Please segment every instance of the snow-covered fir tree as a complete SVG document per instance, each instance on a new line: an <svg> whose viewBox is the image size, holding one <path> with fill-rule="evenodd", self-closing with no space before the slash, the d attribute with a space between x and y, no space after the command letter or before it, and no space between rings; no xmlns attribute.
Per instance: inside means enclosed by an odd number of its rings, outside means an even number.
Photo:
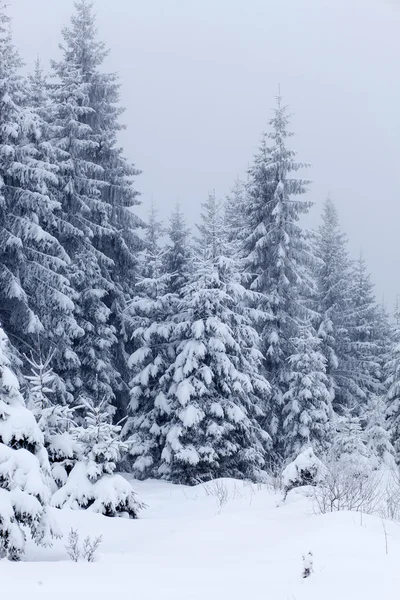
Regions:
<svg viewBox="0 0 400 600"><path fill-rule="evenodd" d="M381 352L378 309L374 292L374 286L368 273L365 258L361 252L358 260L354 263L351 275L352 284L351 289L351 301L346 318L349 335L348 362L351 361L353 378L361 392L361 404L366 403L371 395L382 394L384 390L382 385L380 352ZM363 411L361 405L359 413Z"/></svg>
<svg viewBox="0 0 400 600"><path fill-rule="evenodd" d="M19 390L18 380L10 368L8 343L4 332L0 327L0 557L7 556L11 559L18 560L24 551L28 531L36 544L47 545L51 543L52 529L47 509L49 501L50 491L48 486L49 468L47 453L43 445L43 436L32 413L26 408Z"/></svg>
<svg viewBox="0 0 400 600"><path fill-rule="evenodd" d="M245 206L246 200L246 184L238 178L225 201L224 206L224 213L225 229L228 241L238 257L243 250L243 237L245 236L246 232L243 221L246 215L246 210Z"/></svg>
<svg viewBox="0 0 400 600"><path fill-rule="evenodd" d="M84 334L74 346L80 361L81 367L73 382L75 396L83 393L86 397L107 399L111 404L115 399L115 391L121 387L121 377L113 361L114 350L117 343L116 330L111 321L111 310L108 300L115 290L115 285L110 274L114 267L114 260L99 248L99 238L114 238L114 230L109 217L111 209L103 200L104 178L104 169L95 158L100 149L98 138L91 125L95 111L91 99L91 81L85 69L94 70L102 53L96 59L88 52L93 37L92 24L85 19L89 4L79 1L76 5L77 13L72 18L70 27L63 30L62 59L58 62L52 62L53 72L57 79L52 88L52 98L54 106L54 123L57 134L54 142L58 150L64 154L64 159L59 164L60 173L57 197L62 207L63 217L71 226L62 233L63 245L72 259L68 272L71 284L76 294L75 307L75 317Z"/></svg>
<svg viewBox="0 0 400 600"><path fill-rule="evenodd" d="M387 425L390 435L390 439L395 451L396 462L400 465L400 328L396 327L393 337L391 349L385 369L386 379L385 383L387 391L387 405L386 409Z"/></svg>
<svg viewBox="0 0 400 600"><path fill-rule="evenodd" d="M332 442L332 398L329 388L329 381L326 374L326 360L320 351L321 341L310 322L300 327L299 335L291 341L295 352L289 359L290 371L288 389L284 395L283 420L284 457L293 459L304 450L311 446L318 455L325 453L329 448Z"/></svg>
<svg viewBox="0 0 400 600"><path fill-rule="evenodd" d="M261 330L262 348L265 372L272 386L272 396L270 414L270 431L279 452L281 444L281 412L290 374L289 356L293 354L290 340L297 335L297 320L306 316L301 300L312 295L313 282L308 269L313 260L308 237L299 224L300 216L309 210L311 203L301 198L309 183L293 175L306 165L296 162L296 153L288 147L288 141L292 134L288 131L289 117L287 109L278 97L278 104L270 123L270 131L263 136L260 148L248 173L247 196L245 205L243 254L247 280L250 289L260 293L261 297L258 307L265 315L264 324Z"/></svg>
<svg viewBox="0 0 400 600"><path fill-rule="evenodd" d="M355 263L350 260L346 247L347 239L340 229L337 211L331 199L326 199L322 216L323 222L319 230L317 253L321 263L317 272L318 292L318 312L321 317L319 334L323 342L322 350L327 360L327 370L335 396L334 401L335 410L340 413L345 405L361 415L370 394L379 394L383 393L382 378L382 359L380 355L385 350L382 336L385 325L383 315L379 315L379 309L376 304L371 281L362 254Z"/></svg>
<svg viewBox="0 0 400 600"><path fill-rule="evenodd" d="M157 281L162 276L164 269L163 261L165 252L162 243L162 237L164 234L164 228L163 224L159 219L158 211L152 202L149 213L144 242L144 249L140 255L140 268L139 270L140 276L137 280L136 290L145 287L147 295L156 298L158 295ZM154 280L154 289L150 291L151 284L151 280Z"/></svg>
<svg viewBox="0 0 400 600"><path fill-rule="evenodd" d="M70 263L70 258L64 250L65 265L58 263L58 280L53 273L54 283L40 294L35 309L43 325L43 332L36 338L35 349L36 355L46 353L52 356L52 366L54 370L53 388L59 402L64 404L72 400L71 391L73 387L71 381L76 375L80 362L73 348L74 342L85 333L77 324L74 313L76 295L66 276ZM63 215L60 202L56 199L57 195L59 164L65 157L62 151L53 143L56 133L54 125L54 107L51 97L48 83L39 59L36 59L33 73L28 76L26 91L26 100L40 127L40 134L32 139L37 160L46 165L53 174L53 179L47 189L47 195L52 199L53 213L41 215L48 232L62 244L68 230L73 235L74 231Z"/></svg>
<svg viewBox="0 0 400 600"><path fill-rule="evenodd" d="M352 468L363 470L369 466L369 457L361 422L361 418L347 407L343 407L341 415L336 418L335 423L336 430L331 451L331 455L335 461L343 461L343 465L347 465Z"/></svg>
<svg viewBox="0 0 400 600"><path fill-rule="evenodd" d="M351 262L346 248L347 239L340 228L337 210L332 200L328 197L324 204L322 216L322 223L318 231L317 248L317 255L320 260L317 276L318 296L317 311L320 316L320 323L318 332L322 340L322 351L327 361L327 373L330 379L330 385L335 395L334 402L335 410L340 412L342 406L353 405L352 399L357 390L353 386L351 375L345 361L350 341L345 318L351 304Z"/></svg>
<svg viewBox="0 0 400 600"><path fill-rule="evenodd" d="M175 271L171 273L166 272L172 258L172 246L165 251L161 244L161 237L164 230L153 206L149 216L145 240L145 249L142 255L142 276L137 283L136 295L130 303L126 315L125 330L129 332L133 349L129 362L132 372L130 400L128 409L129 415L123 429L123 437L129 441L129 451L128 468L132 468L142 477L149 475L157 477L157 468L161 461L162 445L160 439L160 427L164 413L163 404L159 402L160 378L166 371L175 358L176 341L174 337L175 324L172 317L179 311L179 293L170 292L178 281L174 276L180 274ZM169 253L167 261L165 252ZM179 244L180 237L176 238Z"/></svg>
<svg viewBox="0 0 400 600"><path fill-rule="evenodd" d="M56 377L51 366L53 357L50 353L45 359L41 353L37 359L25 357L30 367L30 374L25 376L28 382L27 395L27 405L34 415L43 434L45 447L48 453L52 477L53 491L66 483L68 475L79 458L79 448L69 431L74 424L74 410L70 405L56 403L55 382Z"/></svg>
<svg viewBox="0 0 400 600"><path fill-rule="evenodd" d="M259 338L243 305L248 292L243 288L233 260L221 253L223 235L220 214L212 195L203 207L196 269L182 291L180 311L159 329L166 331L168 326L173 326L167 333L170 365L160 377L159 363L154 362L138 375L136 381L147 377L150 370L156 371L159 381L154 404L146 415L138 413L136 431L130 451L137 457L134 467L142 476L155 475L179 482L194 483L224 476L256 479L264 467L271 443L270 436L261 426L265 419L270 387L259 371L262 356L258 349ZM156 458L153 449L158 449Z"/></svg>
<svg viewBox="0 0 400 600"><path fill-rule="evenodd" d="M185 218L178 202L171 215L169 225L167 229L168 238L165 250L164 259L164 270L167 275L168 279L167 289L169 293L179 294L185 284L188 280L191 269L193 254L190 238L190 231L187 226Z"/></svg>
<svg viewBox="0 0 400 600"><path fill-rule="evenodd" d="M125 346L126 338L123 334L123 317L128 301L133 295L138 272L138 256L142 245L137 229L144 225L132 209L139 204L138 193L133 184L134 178L141 172L124 157L124 153L119 144L119 134L125 127L119 122L124 110L120 105L120 85L117 73L105 73L102 69L109 52L104 42L98 39L93 3L87 0L76 0L75 13L68 28L63 30L64 46L64 66L79 71L83 83L86 109L79 120L91 129L87 136L92 145L85 157L98 166L97 172L93 171L94 178L100 181L96 202L90 201L90 229L92 233L91 242L97 253L103 276L107 281L103 302L109 310L107 319L118 334L115 338L108 331L112 367L106 380L102 382L99 374L99 396L110 395L107 386L111 385L120 412L126 408L128 393L128 371L127 362L128 356ZM93 304L93 298L88 301Z"/></svg>
<svg viewBox="0 0 400 600"><path fill-rule="evenodd" d="M60 350L66 361L71 337L79 332L72 314L73 308L69 283L65 276L68 268L69 257L57 236L57 213L59 205L50 190L57 182L57 172L45 143L41 142L43 130L43 122L35 107L26 106L29 100L29 85L25 87L17 72L22 63L12 43L9 19L2 7L0 13L0 230L0 318L13 346L20 355L29 351L40 338L43 345L60 343Z"/></svg>
<svg viewBox="0 0 400 600"><path fill-rule="evenodd" d="M94 404L92 400L82 399L85 409L85 418L83 426L74 428L72 432L74 438L80 447L81 453L80 461L74 466L65 485L54 493L52 499L52 504L60 508L66 506L73 509L85 509L111 517L124 516L131 518L137 518L139 510L144 506L138 500L129 482L120 475L115 473L116 467L127 450L127 444L120 439L120 426L113 425L110 421L110 414L107 400Z"/></svg>
<svg viewBox="0 0 400 600"><path fill-rule="evenodd" d="M382 464L392 468L395 463L395 451L390 440L390 435L386 418L386 403L384 397L373 394L370 394L367 401L363 417L364 425L364 436L368 455L373 468L378 469Z"/></svg>

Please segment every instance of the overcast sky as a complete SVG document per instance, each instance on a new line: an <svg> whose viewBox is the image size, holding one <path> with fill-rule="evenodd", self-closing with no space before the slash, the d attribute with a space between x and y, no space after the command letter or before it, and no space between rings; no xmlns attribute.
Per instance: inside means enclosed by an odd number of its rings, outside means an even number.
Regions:
<svg viewBox="0 0 400 600"><path fill-rule="evenodd" d="M279 82L285 101L293 111L292 128L296 135L292 142L301 161L312 163L308 176L314 181L308 197L316 203L308 222L309 226L317 226L322 203L328 192L337 204L343 228L349 236L351 252L356 255L363 249L375 282L379 301L384 296L389 308L393 307L396 294L400 292L400 38L400 2L393 0L96 0L99 33L112 50L106 68L120 72L127 130L122 140L126 153L144 172L136 182L144 203L140 213L146 214L152 198L165 216L179 198L190 221L195 221L201 203L212 188L220 198L225 196L236 177L244 174L270 117ZM39 53L44 62L59 56L58 45L62 25L67 23L73 7L73 0L9 0L15 41L29 67Z"/></svg>

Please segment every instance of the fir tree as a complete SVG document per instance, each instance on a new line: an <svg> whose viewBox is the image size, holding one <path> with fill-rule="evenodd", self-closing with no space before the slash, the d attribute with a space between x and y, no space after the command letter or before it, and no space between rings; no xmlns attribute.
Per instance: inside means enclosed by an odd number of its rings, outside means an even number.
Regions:
<svg viewBox="0 0 400 600"><path fill-rule="evenodd" d="M320 350L321 342L311 324L310 322L300 328L300 335L291 341L296 352L289 359L291 369L288 390L284 395L283 420L285 457L293 459L304 450L311 446L315 452L321 455L327 451L332 441L332 432L331 428L332 416L332 399L329 389L329 383L326 373L326 360Z"/></svg>
<svg viewBox="0 0 400 600"><path fill-rule="evenodd" d="M262 295L258 307L264 314L264 325L261 330L262 350L264 357L264 367L273 392L270 413L270 431L278 451L280 444L281 414L284 394L287 390L290 367L287 359L293 352L290 340L297 335L296 329L299 318L305 318L306 312L301 300L313 294L313 284L309 269L312 259L312 254L307 237L299 224L300 216L308 211L311 204L300 197L306 192L307 182L292 175L307 165L296 162L295 152L288 148L287 143L292 134L288 131L289 115L278 97L278 105L270 122L271 131L263 136L260 148L248 173L247 194L244 219L245 230L243 247L244 263L249 287Z"/></svg>
<svg viewBox="0 0 400 600"><path fill-rule="evenodd" d="M232 246L239 257L243 249L243 236L246 232L246 228L243 223L246 215L246 184L239 179L237 179L231 191L226 199L224 209L224 218L226 230L227 240Z"/></svg>
<svg viewBox="0 0 400 600"><path fill-rule="evenodd" d="M86 0L76 0L75 11L69 27L63 30L64 44L64 66L79 71L86 107L84 114L80 114L80 121L90 128L88 136L92 145L85 158L97 166L97 171L93 171L93 177L97 180L97 194L95 202L91 201L89 227L92 233L91 242L100 258L101 272L105 280L101 286L105 291L102 301L107 307L107 319L116 335L110 329L106 334L109 346L107 353L112 363L108 377L102 382L99 372L99 397L107 396L116 403L121 415L126 408L128 389L128 368L127 363L129 348L124 347L127 339L123 326L123 316L127 306L127 301L133 297L138 273L138 258L142 243L136 231L144 225L132 209L139 204L138 193L133 184L134 178L141 172L126 159L118 141L119 134L125 127L119 122L124 110L120 105L120 85L117 73L103 73L102 68L109 52L104 42L98 40L93 3ZM89 361L95 366L96 356ZM102 354L99 347L96 355ZM94 303L92 297L88 303Z"/></svg>
<svg viewBox="0 0 400 600"><path fill-rule="evenodd" d="M383 393L383 388L381 380L381 360L380 353L381 349L378 312L374 292L374 287L367 269L365 260L361 252L359 258L354 264L351 277L353 283L351 289L351 302L349 310L346 316L350 341L348 352L351 358L353 378L361 391L366 403L369 396Z"/></svg>
<svg viewBox="0 0 400 600"><path fill-rule="evenodd" d="M73 509L85 509L111 517L124 516L135 519L143 505L138 501L130 484L121 475L115 474L116 467L127 450L127 445L121 441L119 436L121 427L111 424L107 400L94 405L92 400L83 400L85 407L85 421L84 426L73 428L72 433L81 450L81 459L73 468L65 485L55 492L52 498L52 504L57 507L67 506Z"/></svg>
<svg viewBox="0 0 400 600"><path fill-rule="evenodd" d="M66 483L69 473L79 457L79 448L69 432L74 423L74 409L69 405L57 404L55 390L55 381L56 377L51 366L53 357L50 353L45 359L42 355L37 359L25 357L30 367L30 375L25 376L28 382L27 396L28 400L27 405L34 415L43 434L45 447L48 453L53 483L53 491Z"/></svg>
<svg viewBox="0 0 400 600"><path fill-rule="evenodd" d="M89 20L90 6L85 2L80 2L76 4L77 14L71 18L71 26L63 30L64 44L61 48L63 55L61 61L51 63L58 82L51 87L54 107L54 122L57 134L54 143L64 158L59 165L60 172L58 190L58 198L62 208L63 218L70 226L62 232L61 239L72 261L68 272L72 286L76 294L75 316L85 335L74 345L81 364L80 370L73 383L75 395L82 394L93 399L103 397L111 403L115 400L115 391L122 388L121 376L113 359L117 343L116 332L111 316L110 299L116 288L111 275L115 263L112 257L107 255L99 245L99 240L113 238L115 233L110 218L111 207L102 199L106 183L104 179L104 169L97 159L100 143L92 124L96 112L91 99L92 83L89 74L95 76L102 53L98 47L92 48L94 32L93 22Z"/></svg>
<svg viewBox="0 0 400 600"><path fill-rule="evenodd" d="M320 316L319 334L322 340L322 350L327 362L327 373L330 379L330 385L335 395L334 402L334 409L340 412L343 406L353 405L353 398L357 391L354 387L351 375L351 370L347 368L346 359L349 355L348 350L350 340L345 317L351 304L351 263L346 249L347 239L340 229L337 211L333 201L329 198L325 201L322 217L322 224L318 231L317 253L320 263L317 273L318 295L318 305L317 310Z"/></svg>
<svg viewBox="0 0 400 600"><path fill-rule="evenodd" d="M67 273L69 257L57 234L57 213L60 206L50 190L57 184L57 171L45 143L41 141L44 128L44 123L35 107L27 106L29 99L29 86L24 87L18 72L21 62L12 42L8 18L3 7L0 11L0 223L0 319L15 349L20 355L34 347L39 336L43 345L59 344L59 356L67 360L70 347L70 338L80 333L72 314L73 305Z"/></svg>
<svg viewBox="0 0 400 600"><path fill-rule="evenodd" d="M270 437L260 424L265 418L265 407L270 389L268 382L258 373L262 354L258 351L259 339L243 306L246 296L251 294L242 287L233 261L221 253L223 236L220 215L215 199L212 195L203 206L203 220L200 230L198 265L181 293L180 312L158 327L150 326L144 333L145 338L153 331L165 336L164 348L167 359L161 361L159 356L137 375L135 382L147 386L149 373L159 381L148 413L138 412L131 452L137 457L134 466L141 476L156 475L175 481L193 484L197 482L223 476L256 478L264 467L270 445ZM148 354L146 346L138 355Z"/></svg>
<svg viewBox="0 0 400 600"><path fill-rule="evenodd" d="M58 280L53 273L54 286L38 296L39 300L34 307L42 322L44 331L35 343L35 352L39 355L46 353L52 356L52 365L54 378L53 382L59 403L72 401L71 391L73 387L71 380L76 375L80 362L73 348L74 342L85 333L77 324L74 313L76 295L66 276L71 262L64 248L65 265L58 264ZM37 159L46 165L53 174L53 180L46 190L54 208L52 215L46 214L42 220L45 224L48 232L62 244L64 233L69 230L73 233L68 222L63 216L61 204L57 199L59 164L65 157L53 142L56 134L54 123L54 106L52 102L48 83L39 59L37 59L33 73L29 75L26 90L27 102L40 126L40 134L33 139Z"/></svg>
<svg viewBox="0 0 400 600"><path fill-rule="evenodd" d="M123 437L129 441L130 458L134 463L128 467L134 469L138 476L157 476L157 468L161 460L160 426L165 412L163 405L159 398L160 379L175 358L175 345L173 339L175 327L173 316L178 310L178 294L169 292L172 279L164 270L168 264L165 260L165 252L161 245L162 225L158 220L156 210L152 207L147 228L143 256L143 276L138 282L136 288L137 293L129 305L126 315L125 330L129 332L133 349L129 362L132 372L130 399L128 410L129 416L123 428Z"/></svg>
<svg viewBox="0 0 400 600"><path fill-rule="evenodd" d="M52 532L49 522L47 508L49 500L49 490L48 486L49 466L46 451L43 446L43 437L31 412L25 407L17 379L11 370L8 355L7 338L0 327L0 498L0 555L17 561L25 551L26 531L29 531L35 543L45 545L50 544Z"/></svg>
<svg viewBox="0 0 400 600"><path fill-rule="evenodd" d="M395 451L390 440L390 433L388 430L386 419L386 405L383 397L374 394L370 394L364 415L364 419L366 424L364 434L368 456L373 467L377 469L383 464L392 468L395 463L394 459Z"/></svg>
<svg viewBox="0 0 400 600"><path fill-rule="evenodd" d="M396 461L399 465L400 461L400 329L397 327L393 336L393 340L391 350L385 371L386 375L387 403L386 418L387 416L387 425L390 435L391 442L394 448Z"/></svg>
<svg viewBox="0 0 400 600"><path fill-rule="evenodd" d="M188 280L193 256L192 250L189 238L190 231L187 226L179 204L177 203L175 208L171 215L168 230L167 228L168 239L165 250L164 259L164 270L168 278L168 282L167 289L169 293L176 294L180 294L183 287Z"/></svg>

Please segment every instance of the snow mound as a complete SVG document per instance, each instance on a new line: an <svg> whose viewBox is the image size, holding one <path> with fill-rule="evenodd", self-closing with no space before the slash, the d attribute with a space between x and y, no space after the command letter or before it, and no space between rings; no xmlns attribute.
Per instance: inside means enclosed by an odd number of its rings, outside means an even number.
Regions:
<svg viewBox="0 0 400 600"><path fill-rule="evenodd" d="M299 487L305 485L314 485L323 479L326 470L322 462L316 457L312 448L308 448L298 455L296 459L285 468L282 474L282 481L286 492L296 487Z"/></svg>

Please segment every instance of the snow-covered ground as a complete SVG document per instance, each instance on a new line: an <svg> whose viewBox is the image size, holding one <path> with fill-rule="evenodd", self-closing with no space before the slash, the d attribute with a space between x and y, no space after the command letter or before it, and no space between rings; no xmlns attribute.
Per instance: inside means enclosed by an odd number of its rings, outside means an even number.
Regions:
<svg viewBox="0 0 400 600"><path fill-rule="evenodd" d="M220 494L228 493L227 502L221 507L216 496L220 482L192 488L151 481L133 483L139 495L148 505L139 520L112 519L85 512L54 509L55 516L66 535L71 527L77 528L81 537L103 535L103 540L95 563L71 562L64 548L67 539L56 541L52 548L38 548L30 543L23 563L1 562L1 597L14 599L47 600L135 599L142 600L211 600L215 599L244 600L398 600L400 596L400 528L397 524L357 513L337 513L314 515L307 497L293 490L284 505L280 500L280 496L246 483L224 480L219 490ZM302 579L302 555L313 552L314 571L308 579Z"/></svg>

